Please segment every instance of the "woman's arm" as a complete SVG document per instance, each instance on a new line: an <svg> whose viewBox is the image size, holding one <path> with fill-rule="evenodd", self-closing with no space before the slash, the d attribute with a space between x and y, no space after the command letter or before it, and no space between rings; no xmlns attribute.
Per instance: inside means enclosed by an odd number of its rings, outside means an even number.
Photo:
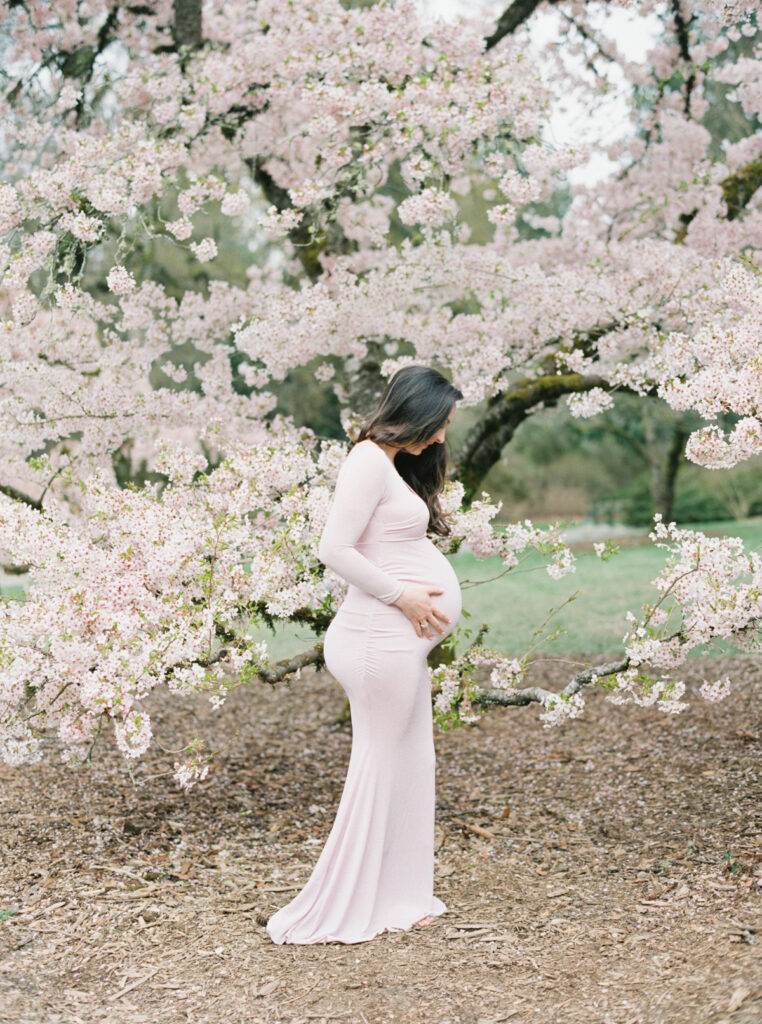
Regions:
<svg viewBox="0 0 762 1024"><path fill-rule="evenodd" d="M402 593L404 586L371 562L354 546L364 531L376 507L386 491L389 471L394 467L384 465L380 460L388 457L379 449L374 452L369 444L351 450L339 472L331 506L318 546L318 558L350 583L387 604L392 604Z"/></svg>

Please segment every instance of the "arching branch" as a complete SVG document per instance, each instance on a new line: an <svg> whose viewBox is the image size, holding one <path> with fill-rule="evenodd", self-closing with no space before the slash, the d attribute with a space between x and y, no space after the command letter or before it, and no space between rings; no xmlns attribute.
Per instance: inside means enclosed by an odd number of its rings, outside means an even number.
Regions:
<svg viewBox="0 0 762 1024"><path fill-rule="evenodd" d="M541 402L546 406L553 406L565 394L588 391L597 386L609 391L610 385L604 378L594 375L552 373L538 378L525 377L517 381L507 390L491 398L485 414L469 432L453 458L459 479L464 485L467 499L471 497L494 463L498 461L505 446L512 438L519 425L530 415L529 410Z"/></svg>
<svg viewBox="0 0 762 1024"><path fill-rule="evenodd" d="M506 392L493 396L483 417L471 430L453 458L458 474L466 489L466 499L470 498L493 464L499 460L503 449L533 406L541 402L548 406L555 405L564 394L588 390L596 386L610 391L610 384L600 378L577 374L559 375L550 373L538 378L522 378ZM741 213L753 195L762 185L762 155L727 176L720 184L727 207L727 220L733 220ZM676 235L675 243L683 243L688 227L699 211L695 210L690 213L681 215L682 226ZM589 332L589 343L598 339L609 327L605 327Z"/></svg>

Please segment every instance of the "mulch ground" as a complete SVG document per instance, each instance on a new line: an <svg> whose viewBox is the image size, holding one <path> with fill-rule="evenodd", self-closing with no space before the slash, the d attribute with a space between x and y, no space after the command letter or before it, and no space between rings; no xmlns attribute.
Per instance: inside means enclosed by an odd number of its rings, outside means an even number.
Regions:
<svg viewBox="0 0 762 1024"><path fill-rule="evenodd" d="M130 772L108 737L90 768L76 774L54 757L31 768L0 767L0 1021L28 1024L186 1024L498 1024L760 1024L762 1020L762 743L760 658L740 657L691 662L684 676L692 706L680 715L610 705L601 691L588 691L584 716L552 731L542 728L537 707L493 710L477 725L437 734L436 892L449 908L434 924L352 945L276 946L254 919L286 903L305 882L331 827L349 759L351 726L338 724L344 693L328 674L308 671L288 685L234 691L218 712L201 696L188 703L160 692L151 697L156 745ZM171 764L196 730L220 753L209 776L187 795L171 782ZM721 704L707 704L696 693L705 670L711 679L729 672L735 692ZM559 690L570 667L544 663L531 679Z"/></svg>

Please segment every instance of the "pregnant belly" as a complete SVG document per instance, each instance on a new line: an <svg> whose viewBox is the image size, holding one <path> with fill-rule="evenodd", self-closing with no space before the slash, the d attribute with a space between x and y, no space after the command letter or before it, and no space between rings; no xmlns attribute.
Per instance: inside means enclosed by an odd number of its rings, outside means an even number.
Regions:
<svg viewBox="0 0 762 1024"><path fill-rule="evenodd" d="M364 554L393 578L404 584L425 585L442 590L442 594L431 594L432 605L450 619L449 623L444 624L445 632L437 635L440 640L454 629L462 609L462 598L460 584L454 569L448 560L428 538L422 538L402 543L377 545L373 550L363 550ZM350 608L368 600L376 601L350 586L347 599ZM404 617L400 609L392 609Z"/></svg>

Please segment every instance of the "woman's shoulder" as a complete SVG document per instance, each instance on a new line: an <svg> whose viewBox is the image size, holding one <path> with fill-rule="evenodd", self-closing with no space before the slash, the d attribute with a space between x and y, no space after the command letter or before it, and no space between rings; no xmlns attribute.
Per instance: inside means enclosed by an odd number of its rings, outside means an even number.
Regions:
<svg viewBox="0 0 762 1024"><path fill-rule="evenodd" d="M391 468L392 464L388 457L376 442L368 438L355 443L349 452L348 457L356 459L360 458L367 461L374 460L381 463L381 460Z"/></svg>
<svg viewBox="0 0 762 1024"><path fill-rule="evenodd" d="M375 477L380 473L386 475L389 470L394 470L391 461L381 448L371 439L365 439L354 444L350 450L344 462L344 466L350 468L354 466L361 473L365 471Z"/></svg>

